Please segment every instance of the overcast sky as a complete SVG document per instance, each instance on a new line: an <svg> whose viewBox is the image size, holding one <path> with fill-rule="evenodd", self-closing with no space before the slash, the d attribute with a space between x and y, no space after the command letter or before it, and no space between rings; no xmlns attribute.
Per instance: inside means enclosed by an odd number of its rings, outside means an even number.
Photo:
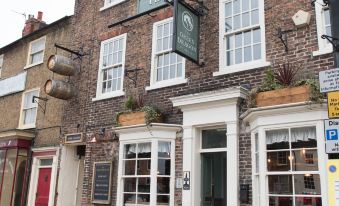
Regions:
<svg viewBox="0 0 339 206"><path fill-rule="evenodd" d="M49 24L67 15L72 15L74 12L74 0L10 0L1 0L0 7L0 48L20 38L21 38L22 30L24 26L25 18L24 16L17 13L25 13L27 18L29 14L33 14L36 18L38 11L43 11L43 20Z"/></svg>

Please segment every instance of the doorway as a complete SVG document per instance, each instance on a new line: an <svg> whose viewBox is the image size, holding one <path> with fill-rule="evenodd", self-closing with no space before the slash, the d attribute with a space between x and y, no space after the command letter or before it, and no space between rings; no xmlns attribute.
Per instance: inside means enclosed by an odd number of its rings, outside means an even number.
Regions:
<svg viewBox="0 0 339 206"><path fill-rule="evenodd" d="M41 168L39 169L38 182L36 196L35 202L35 206L48 206L49 199L50 189L51 176L52 168Z"/></svg>
<svg viewBox="0 0 339 206"><path fill-rule="evenodd" d="M201 147L200 151L201 167L201 206L227 206L227 151L226 147L227 143L226 134L226 129L214 129L202 130L201 135Z"/></svg>

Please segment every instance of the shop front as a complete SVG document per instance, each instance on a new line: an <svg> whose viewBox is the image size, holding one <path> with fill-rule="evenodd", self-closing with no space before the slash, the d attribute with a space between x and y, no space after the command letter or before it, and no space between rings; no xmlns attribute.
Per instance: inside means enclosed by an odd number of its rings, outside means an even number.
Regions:
<svg viewBox="0 0 339 206"><path fill-rule="evenodd" d="M26 197L27 189L28 174L29 162L29 153L31 144L31 140L16 138L12 136L13 138L6 140L0 140L0 205L17 206L24 206Z"/></svg>

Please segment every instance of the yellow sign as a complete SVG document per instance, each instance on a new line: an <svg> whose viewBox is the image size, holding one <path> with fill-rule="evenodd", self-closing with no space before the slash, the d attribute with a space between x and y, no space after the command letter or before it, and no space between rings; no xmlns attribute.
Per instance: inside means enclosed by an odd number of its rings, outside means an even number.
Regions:
<svg viewBox="0 0 339 206"><path fill-rule="evenodd" d="M339 92L329 92L328 94L327 92L328 98L328 116L330 119L333 118L339 118Z"/></svg>
<svg viewBox="0 0 339 206"><path fill-rule="evenodd" d="M328 180L328 206L335 206L339 204L339 196L338 198L339 192L339 160L335 159L331 160L328 160L327 168Z"/></svg>

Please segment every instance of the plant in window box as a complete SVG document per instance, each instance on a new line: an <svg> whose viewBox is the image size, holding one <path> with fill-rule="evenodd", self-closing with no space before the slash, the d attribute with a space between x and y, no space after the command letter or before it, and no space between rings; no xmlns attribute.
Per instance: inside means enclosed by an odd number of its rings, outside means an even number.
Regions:
<svg viewBox="0 0 339 206"><path fill-rule="evenodd" d="M248 100L248 107L260 107L278 105L292 103L305 102L310 101L320 103L324 99L324 95L319 92L319 84L313 75L311 76L309 75L310 73L301 69L301 65L298 65L287 63L281 65L274 71L270 69L266 71L266 75L261 86L258 88L253 89L250 93Z"/></svg>
<svg viewBox="0 0 339 206"><path fill-rule="evenodd" d="M116 121L117 125L122 126L127 126L140 124L144 124L148 125L151 123L157 122L161 122L162 120L162 116L160 112L155 108L151 106L144 106L143 100L142 96L139 96L137 101L136 99L131 96L129 96L126 101L125 100L124 107L125 111L116 113Z"/></svg>

